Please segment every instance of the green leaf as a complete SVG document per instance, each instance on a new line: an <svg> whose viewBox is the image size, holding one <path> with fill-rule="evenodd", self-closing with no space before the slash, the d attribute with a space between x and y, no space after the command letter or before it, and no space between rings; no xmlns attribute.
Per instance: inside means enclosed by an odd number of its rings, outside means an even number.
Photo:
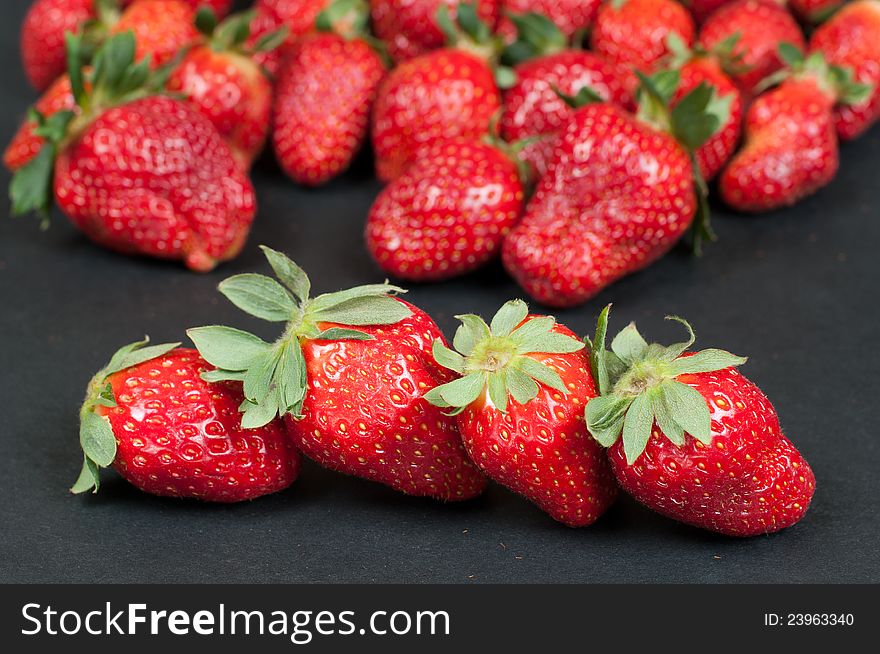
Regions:
<svg viewBox="0 0 880 654"><path fill-rule="evenodd" d="M432 346L432 353L436 362L443 367L463 375L465 368L465 360L463 356L456 352L445 346L440 339L435 339Z"/></svg>
<svg viewBox="0 0 880 654"><path fill-rule="evenodd" d="M638 331L634 323L631 323L617 334L612 341L611 348L614 353L625 363L631 365L642 358L648 346L648 344Z"/></svg>
<svg viewBox="0 0 880 654"><path fill-rule="evenodd" d="M208 6L201 6L197 11L195 23L196 29L202 34L209 37L213 35L214 31L218 24L218 20L214 11Z"/></svg>
<svg viewBox="0 0 880 654"><path fill-rule="evenodd" d="M277 49L287 41L290 34L290 30L286 25L281 28L268 33L260 37L253 46L253 52L258 53L265 53L273 51Z"/></svg>
<svg viewBox="0 0 880 654"><path fill-rule="evenodd" d="M437 26L443 34L447 45L452 45L459 40L459 33L452 16L450 9L445 3L441 3L438 7L435 17L435 21Z"/></svg>
<svg viewBox="0 0 880 654"><path fill-rule="evenodd" d="M333 327L319 332L313 336L313 340L326 340L330 341L347 340L353 340L362 341L375 340L374 336L357 330Z"/></svg>
<svg viewBox="0 0 880 654"><path fill-rule="evenodd" d="M675 376L683 374L692 374L716 371L745 364L748 358L738 356L723 350L710 348L696 353L691 356L676 359L671 364L671 374Z"/></svg>
<svg viewBox="0 0 880 654"><path fill-rule="evenodd" d="M56 146L51 143L46 143L35 157L24 166L14 173L10 187L10 197L12 205L12 214L17 215L34 212L43 216L44 220L48 220L51 210L54 194L53 184L56 153Z"/></svg>
<svg viewBox="0 0 880 654"><path fill-rule="evenodd" d="M671 345L665 348L661 352L660 359L666 361L672 361L677 358L682 354L695 342L696 338L693 329L687 321L677 316L666 316L666 319L678 322L684 326L688 333L688 337L687 341Z"/></svg>
<svg viewBox="0 0 880 654"><path fill-rule="evenodd" d="M256 429L264 426L270 423L279 413L279 408L277 398L277 393L273 392L267 396L265 403L261 404L256 404L246 400L243 406L241 424L241 429Z"/></svg>
<svg viewBox="0 0 880 654"><path fill-rule="evenodd" d="M94 93L108 97L116 97L119 83L125 73L127 68L135 62L136 43L134 34L131 30L110 37L98 51L95 56L93 77L94 81Z"/></svg>
<svg viewBox="0 0 880 654"><path fill-rule="evenodd" d="M112 464L115 458L117 449L116 439L108 420L89 410L82 411L80 426L80 442L82 449L86 456L99 466L106 467Z"/></svg>
<svg viewBox="0 0 880 654"><path fill-rule="evenodd" d="M654 421L654 417L652 405L652 398L650 393L644 393L635 397L626 413L624 421L622 434L624 453L628 464L632 465L643 452L650 438Z"/></svg>
<svg viewBox="0 0 880 654"><path fill-rule="evenodd" d="M507 12L507 16L517 29L517 39L516 44L523 53L527 50L531 53L528 58L547 55L562 51L567 45L566 37L552 20L539 13L533 12L522 14ZM525 59L520 58L514 63L519 63Z"/></svg>
<svg viewBox="0 0 880 654"><path fill-rule="evenodd" d="M790 68L796 68L804 63L804 56L802 51L799 47L787 42L783 42L778 45L778 53L783 62Z"/></svg>
<svg viewBox="0 0 880 654"><path fill-rule="evenodd" d="M43 116L36 111L36 117L38 124L34 131L36 135L55 144L59 143L66 137L69 126L75 116L74 112L70 111L59 111L47 117Z"/></svg>
<svg viewBox="0 0 880 654"><path fill-rule="evenodd" d="M260 247L277 277L302 303L308 299L310 291L310 282L308 277L304 270L297 265L285 255L262 244Z"/></svg>
<svg viewBox="0 0 880 654"><path fill-rule="evenodd" d="M280 408L284 414L289 414L296 418L301 417L301 410L307 388L307 367L302 350L298 345L292 344L285 348L275 375L279 396Z"/></svg>
<svg viewBox="0 0 880 654"><path fill-rule="evenodd" d="M583 86L573 95L566 94L554 85L552 88L553 92L567 105L573 109L578 109L589 104L605 102L604 98L588 86Z"/></svg>
<svg viewBox="0 0 880 654"><path fill-rule="evenodd" d="M371 284L354 287L346 290L320 295L309 302L308 307L309 312L317 312L327 310L348 302L354 299L374 297L382 297L399 294L406 293L406 290L386 283L387 284Z"/></svg>
<svg viewBox="0 0 880 654"><path fill-rule="evenodd" d="M282 348L277 347L268 349L250 365L243 379L243 392L246 399L254 403L260 404L265 402L272 388L276 369L279 364L279 360L282 354Z"/></svg>
<svg viewBox="0 0 880 654"><path fill-rule="evenodd" d="M255 335L233 328L222 326L207 326L187 330L187 333L204 359L216 367L235 371L249 369L271 346Z"/></svg>
<svg viewBox="0 0 880 654"><path fill-rule="evenodd" d="M287 322L292 318L297 306L288 291L280 284L267 276L251 273L236 275L221 282L218 288L221 293L238 308L251 315L270 322Z"/></svg>
<svg viewBox="0 0 880 654"><path fill-rule="evenodd" d="M506 379L506 375L504 371L499 371L488 375L488 391L489 397L493 405L502 413L506 413L508 402L508 393Z"/></svg>
<svg viewBox="0 0 880 654"><path fill-rule="evenodd" d="M180 346L180 343L168 343L145 347L150 340L146 336L144 340L124 346L115 353L102 371L105 378L115 373L159 357Z"/></svg>
<svg viewBox="0 0 880 654"><path fill-rule="evenodd" d="M469 356L473 351L476 344L489 337L491 334L489 327L481 317L473 314L464 314L455 316L462 323L457 330L454 336L453 342L454 348L464 356Z"/></svg>
<svg viewBox="0 0 880 654"><path fill-rule="evenodd" d="M485 373L479 372L475 372L438 387L435 394L441 398L446 406L455 407L466 407L476 400L483 393L487 382ZM429 397L429 401L434 403Z"/></svg>
<svg viewBox="0 0 880 654"><path fill-rule="evenodd" d="M681 426L684 431L705 444L709 444L711 440L711 416L705 400L699 392L690 386L674 380L668 380L657 386L672 418Z"/></svg>
<svg viewBox="0 0 880 654"><path fill-rule="evenodd" d="M590 359L593 375L597 384L597 388L600 394L604 396L611 390L611 383L605 357L606 349L607 326L611 305L609 304L601 311L597 321L597 325L595 335L593 340L590 344Z"/></svg>
<svg viewBox="0 0 880 654"><path fill-rule="evenodd" d="M627 410L633 401L633 397L623 397L611 394L594 398L587 403L585 410L585 419L588 429L595 440L605 447L609 447L615 443L621 435Z"/></svg>
<svg viewBox="0 0 880 654"><path fill-rule="evenodd" d="M83 68L84 59L82 54L83 46L81 37L70 32L64 34L68 77L70 82L73 97L77 105L83 108L87 108L88 101L83 76Z"/></svg>
<svg viewBox="0 0 880 654"><path fill-rule="evenodd" d="M215 49L220 51L233 49L241 45L247 40L250 35L250 25L256 13L255 11L251 10L232 15L221 23L216 29L213 36L212 43Z"/></svg>
<svg viewBox="0 0 880 654"><path fill-rule="evenodd" d="M310 306L308 313L310 319L316 322L327 322L358 326L395 324L411 316L412 312L406 305L390 296L365 296L353 298L320 311L312 311Z"/></svg>
<svg viewBox="0 0 880 654"><path fill-rule="evenodd" d="M491 36L491 32L487 24L482 21L477 12L476 3L460 3L457 9L457 22L462 31L478 44L487 42Z"/></svg>
<svg viewBox="0 0 880 654"><path fill-rule="evenodd" d="M677 91L680 83L680 71L674 70L663 70L653 74L650 78L654 90L664 104L669 104ZM670 39L674 37L680 38L674 31L668 35Z"/></svg>
<svg viewBox="0 0 880 654"><path fill-rule="evenodd" d="M548 316L534 317L515 329L510 335L510 339L516 344L518 352L522 354L534 352L544 352L544 345L552 328L555 324L555 318Z"/></svg>
<svg viewBox="0 0 880 654"><path fill-rule="evenodd" d="M98 467L88 456L84 455L83 467L77 480L70 489L70 493L79 494L90 491L97 492L100 485L99 471Z"/></svg>
<svg viewBox="0 0 880 654"><path fill-rule="evenodd" d="M524 373L538 382L565 394L569 394L569 389L565 385L558 373L549 366L527 356L519 356L514 361L514 365Z"/></svg>
<svg viewBox="0 0 880 654"><path fill-rule="evenodd" d="M672 130L677 139L688 151L695 151L717 132L729 120L730 108L734 95L732 93L720 98L714 88L706 82L702 82L679 101L671 110Z"/></svg>
<svg viewBox="0 0 880 654"><path fill-rule="evenodd" d="M521 300L511 300L506 303L500 308L491 321L490 330L493 335L500 337L507 336L528 316L528 307L526 303Z"/></svg>
<svg viewBox="0 0 880 654"><path fill-rule="evenodd" d="M675 420L670 409L666 404L663 392L657 392L652 395L652 406L655 419L660 430L672 443L678 446L683 446L685 442L684 431L680 425Z"/></svg>
<svg viewBox="0 0 880 654"><path fill-rule="evenodd" d="M522 405L526 405L536 397L540 390L536 382L529 376L515 367L511 367L506 370L507 374L507 383L508 391L515 401Z"/></svg>
<svg viewBox="0 0 880 654"><path fill-rule="evenodd" d="M203 380L209 383L215 383L225 381L230 381L243 382L246 375L246 371L230 371L219 369L206 371L200 376Z"/></svg>

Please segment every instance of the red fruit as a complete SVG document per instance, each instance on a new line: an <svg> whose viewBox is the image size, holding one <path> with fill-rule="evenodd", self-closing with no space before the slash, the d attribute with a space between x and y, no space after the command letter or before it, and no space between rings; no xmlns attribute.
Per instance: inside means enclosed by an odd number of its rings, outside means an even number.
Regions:
<svg viewBox="0 0 880 654"><path fill-rule="evenodd" d="M35 89L43 91L65 72L66 64L66 55L64 39L65 32L78 32L81 26L95 16L94 9L95 0L35 0L31 5L25 17L21 32L20 47L24 70L28 80Z"/></svg>
<svg viewBox="0 0 880 654"><path fill-rule="evenodd" d="M385 484L405 493L448 501L469 499L481 493L487 482L467 457L453 418L427 402L424 394L451 378L431 358L432 342L443 337L434 322L422 311L387 294L402 290L380 283L309 299L309 282L303 271L280 253L263 248L283 285L267 277L246 274L224 281L219 288L236 305L255 316L271 320L292 317L281 340L269 344L252 335L223 327L204 327L187 332L206 359L221 367L220 377L245 378L244 424L261 425L283 414L290 437L311 458L331 469Z"/></svg>
<svg viewBox="0 0 880 654"><path fill-rule="evenodd" d="M510 143L539 136L544 138L525 147L521 156L533 167L539 178L545 174L553 151L553 139L565 121L575 111L558 95L557 90L565 95L575 97L585 88L611 103L628 108L634 106L628 74L620 67L609 63L592 53L578 50L564 51L530 60L520 64L515 69L517 78L515 84L504 92L504 107L499 123L502 137Z"/></svg>
<svg viewBox="0 0 880 654"><path fill-rule="evenodd" d="M501 0L502 17L497 32L510 40L516 36L516 29L513 23L507 18L508 14L538 13L550 19L567 38L571 38L581 31L585 31L592 25L602 0Z"/></svg>
<svg viewBox="0 0 880 654"><path fill-rule="evenodd" d="M695 21L698 25L702 24L715 10L724 5L738 0L683 0L682 2L690 11Z"/></svg>
<svg viewBox="0 0 880 654"><path fill-rule="evenodd" d="M724 72L716 59L709 57L695 57L680 67L680 83L672 102L673 106L702 83L707 83L714 89L718 98L730 98L730 104L726 123L700 147L694 152L703 180L712 180L733 155L739 143L743 116L743 105L739 90Z"/></svg>
<svg viewBox="0 0 880 654"><path fill-rule="evenodd" d="M777 88L762 95L753 103L745 119L745 144L720 177L720 189L723 200L735 209L752 212L765 211L792 204L818 190L834 178L839 164L838 145L832 117L835 97L814 78L808 77L792 77Z"/></svg>
<svg viewBox="0 0 880 654"><path fill-rule="evenodd" d="M648 345L632 324L615 337L611 353L604 350L607 310L602 315L592 358L595 375L606 380L600 384L601 395L588 403L585 415L591 433L602 444L609 447L608 458L620 486L640 502L663 515L691 525L732 536L752 536L781 530L798 522L806 512L815 489L815 478L807 462L782 432L775 411L761 391L734 368L747 360L721 350L683 353L695 340L689 325L682 321L691 335L687 342L671 346Z"/></svg>
<svg viewBox="0 0 880 654"><path fill-rule="evenodd" d="M501 107L501 101L491 68L483 59L462 50L449 48L429 53L403 63L386 76L379 89L372 120L372 137L378 177L383 181L391 181L400 175L424 145L440 138L450 139L457 137L476 140L488 133L491 119Z"/></svg>
<svg viewBox="0 0 880 654"><path fill-rule="evenodd" d="M337 35L324 33L303 38L294 48L277 78L273 117L273 139L276 157L287 174L299 183L313 186L325 183L347 169L367 138L370 112L386 68L381 58L362 38L347 39Z"/></svg>
<svg viewBox="0 0 880 654"><path fill-rule="evenodd" d="M767 77L785 66L778 51L780 43L788 43L803 51L805 47L805 40L800 27L788 11L773 0L737 0L720 8L707 19L700 30L699 43L707 52L722 48L734 37L738 36L730 54L732 60L728 72L740 88L745 98L751 98L757 85Z"/></svg>
<svg viewBox="0 0 880 654"><path fill-rule="evenodd" d="M331 4L333 0L257 0L253 6L256 13L251 26L251 44L255 43L261 38L282 28L287 28L288 36L286 44L278 49L258 54L256 60L273 76L277 73L290 48L298 38L315 31L318 15Z"/></svg>
<svg viewBox="0 0 880 654"><path fill-rule="evenodd" d="M835 110L835 123L840 138L849 140L861 136L880 116L880 3L876 0L860 0L848 4L814 32L810 42L810 51L823 53L829 64L851 68L856 81L874 86L872 93L862 101L851 105L838 106Z"/></svg>
<svg viewBox="0 0 880 654"><path fill-rule="evenodd" d="M110 34L120 34L130 31L134 33L137 46L135 58L138 61L149 54L151 58L151 64L154 68L162 66L172 61L182 49L194 42L199 35L195 27L195 13L191 6L180 0L135 0L122 14L118 21L111 27Z"/></svg>
<svg viewBox="0 0 880 654"><path fill-rule="evenodd" d="M371 208L366 227L367 248L380 267L394 277L418 281L432 281L446 279L476 270L498 254L504 237L519 218L523 207L524 193L517 166L506 153L494 145L465 139L437 140L426 148L406 171L383 190Z"/></svg>
<svg viewBox="0 0 880 654"><path fill-rule="evenodd" d="M846 0L789 0L788 4L794 13L804 21L815 24L821 23L827 20L842 6L846 4Z"/></svg>
<svg viewBox="0 0 880 654"><path fill-rule="evenodd" d="M396 61L404 61L441 47L445 44L446 40L436 21L438 11L444 4L453 13L462 2L457 0L370 0L373 28L376 36L384 41L392 58ZM478 15L492 30L498 21L500 0L474 0Z"/></svg>
<svg viewBox="0 0 880 654"><path fill-rule="evenodd" d="M668 55L667 40L671 33L676 33L688 47L694 42L695 28L692 18L685 8L675 0L609 0L599 10L591 34L591 47L598 54L611 62L629 67L634 67L644 72L651 72L664 57Z"/></svg>
<svg viewBox="0 0 880 654"><path fill-rule="evenodd" d="M298 476L302 458L290 442L280 421L276 420L256 429L242 429L238 407L244 399L240 382L209 383L202 378L213 369L193 349L175 348L175 344L146 347L144 342L122 348L91 382L86 402L81 413L81 439L85 455L83 471L71 492L97 491L99 484L98 468L111 465L128 481L143 491L160 496L184 497L216 502L235 502L252 499L287 488Z"/></svg>
<svg viewBox="0 0 880 654"><path fill-rule="evenodd" d="M455 352L438 340L433 347L437 362L462 376L429 392L428 399L441 408L458 412L458 424L470 458L491 478L532 501L553 518L573 528L593 524L613 502L617 491L609 466L598 444L589 436L582 416L585 405L597 394L582 343L575 334L548 316L528 315L527 305L519 299L506 303L492 320L491 327L476 315L459 316L462 324L455 337Z"/></svg>

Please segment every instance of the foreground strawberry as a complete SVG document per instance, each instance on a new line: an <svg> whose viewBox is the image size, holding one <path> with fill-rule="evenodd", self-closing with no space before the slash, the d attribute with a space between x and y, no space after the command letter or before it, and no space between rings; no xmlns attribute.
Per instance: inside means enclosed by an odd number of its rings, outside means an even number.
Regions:
<svg viewBox="0 0 880 654"><path fill-rule="evenodd" d="M151 80L147 62L133 63L135 44L131 33L113 37L96 53L94 69L86 84L78 62L79 40L70 36L70 79L80 112L60 111L42 122L37 134L48 140L38 155L16 173L10 188L15 214L39 210L47 219L53 198L62 212L93 241L115 250L184 261L191 269L204 271L237 254L246 238L256 210L253 186L233 158L231 150L207 119L183 102L166 97L149 95Z"/></svg>
<svg viewBox="0 0 880 654"><path fill-rule="evenodd" d="M86 400L80 412L80 440L84 453L83 469L71 492L78 493L99 490L99 469L112 466L128 481L139 489L154 495L191 498L215 502L235 502L252 499L287 488L298 477L301 456L287 438L282 424L278 419L256 429L242 428L238 407L244 399L240 383L223 381L211 384L202 377L212 375L212 368L193 349L177 348L178 343L150 346L145 341L122 347L89 383Z"/></svg>
<svg viewBox="0 0 880 654"><path fill-rule="evenodd" d="M829 67L820 54L813 54L804 60L796 49L783 47L782 51L789 60L795 72L777 87L760 96L750 108L745 121L745 144L720 177L720 191L725 202L735 209L750 212L766 211L793 204L823 187L833 179L839 166L838 142L833 120L833 110L836 104L857 104L870 94L872 88L852 82L849 71Z"/></svg>
<svg viewBox="0 0 880 654"><path fill-rule="evenodd" d="M272 103L272 86L266 74L253 60L254 54L276 48L285 37L284 30L268 35L252 48L246 44L250 34L249 25L253 17L253 11L237 14L218 25L216 17L210 9L202 9L198 15L197 23L207 42L189 49L168 79L167 90L183 95L192 106L209 120L229 144L237 160L247 170L262 150L268 135Z"/></svg>
<svg viewBox="0 0 880 654"><path fill-rule="evenodd" d="M433 346L436 362L461 376L456 380L433 389L427 396L432 403L456 414L464 443L471 458L491 478L532 501L553 518L571 527L587 526L597 520L614 501L617 491L608 463L597 443L589 437L582 415L585 406L597 393L584 347L576 335L549 316L529 315L526 303L516 300L504 304L488 325L477 315L457 316L462 323L454 338L455 352L438 339Z"/></svg>
<svg viewBox="0 0 880 654"><path fill-rule="evenodd" d="M590 103L574 112L560 130L547 173L539 183L522 219L508 236L501 251L505 267L531 297L549 306L568 307L584 302L621 277L645 267L668 251L693 223L696 237L709 236L705 185L700 178L693 153L728 120L730 97L719 99L708 84L703 83L669 109L669 101L676 87L677 73L663 74L663 89L652 79L644 78L639 119L619 107L606 103Z"/></svg>
<svg viewBox="0 0 880 654"><path fill-rule="evenodd" d="M691 45L695 37L695 28L692 17L683 6L674 0L610 0L600 7L591 33L590 40L592 50L612 63L636 68L646 73L652 72L669 52L666 45L669 34L676 34L686 45Z"/></svg>
<svg viewBox="0 0 880 654"><path fill-rule="evenodd" d="M418 281L434 281L451 278L480 268L498 254L504 237L519 218L524 204L524 190L520 171L514 160L517 155L502 142L439 139L420 153L417 159L404 173L385 188L373 204L368 217L366 229L367 248L382 270L397 278Z"/></svg>
<svg viewBox="0 0 880 654"><path fill-rule="evenodd" d="M483 491L487 482L466 456L454 420L426 401L425 393L452 378L432 360L431 346L442 334L426 313L390 295L402 290L386 284L369 285L310 298L310 283L304 272L280 252L262 248L281 283L261 275L238 275L223 282L219 289L235 305L254 316L274 322L287 322L283 337L270 344L247 332L218 326L190 329L188 333L205 359L222 369L211 378L244 381L243 425L257 428L282 415L293 442L312 459L331 469L382 483L405 493L450 501L472 498Z"/></svg>
<svg viewBox="0 0 880 654"><path fill-rule="evenodd" d="M419 0L415 2L408 0L371 0L372 25L376 35L386 44L389 53L395 61L405 61L445 45L445 35L437 21L438 10L447 9L454 14L460 5L466 3L461 0ZM470 5L474 7L478 16L490 29L494 29L499 17L500 0L473 0Z"/></svg>
<svg viewBox="0 0 880 654"><path fill-rule="evenodd" d="M609 461L620 486L637 500L661 514L688 524L732 536L752 536L781 530L798 522L805 515L815 489L815 478L807 462L782 432L776 412L761 391L735 369L747 360L722 350L711 349L693 353L686 352L696 339L688 323L678 318L690 334L687 341L666 347L646 343L632 323L613 339L611 353L605 350L608 308L601 314L590 358L601 396L587 403L585 417L590 432L608 451Z"/></svg>
<svg viewBox="0 0 880 654"><path fill-rule="evenodd" d="M757 91L755 87L766 78L785 66L785 62L779 57L778 50L780 43L788 43L801 51L805 50L805 40L800 27L788 11L775 0L736 0L715 11L703 24L699 36L699 43L706 51L726 50L726 60L733 65L727 70L748 101Z"/></svg>
<svg viewBox="0 0 880 654"><path fill-rule="evenodd" d="M592 25L601 4L602 0L502 0L502 18L498 26L498 33L502 35L508 40L514 40L517 32L511 16L535 13L546 17L551 20L567 39L573 39L586 32Z"/></svg>
<svg viewBox="0 0 880 654"><path fill-rule="evenodd" d="M491 120L502 105L492 66L497 56L488 26L478 19L471 4L459 7L458 28L454 27L448 14L444 14L448 31L460 30L455 37L459 46L440 49L404 62L388 74L380 86L372 118L372 138L376 161L376 171L380 180L387 182L397 178L414 159L421 147L440 137L477 139L488 133Z"/></svg>
<svg viewBox="0 0 880 654"><path fill-rule="evenodd" d="M873 86L873 92L859 102L835 107L835 124L840 138L847 140L857 138L880 118L880 0L861 0L848 4L813 33L810 42L811 51L822 53L830 64L852 69L855 81Z"/></svg>
<svg viewBox="0 0 880 654"><path fill-rule="evenodd" d="M304 37L294 46L277 79L273 116L273 139L276 156L284 171L296 182L311 186L323 184L346 170L367 139L370 113L381 81L386 72L383 58L371 47L366 30L369 8L364 0L338 0L317 18L326 29L320 33Z"/></svg>

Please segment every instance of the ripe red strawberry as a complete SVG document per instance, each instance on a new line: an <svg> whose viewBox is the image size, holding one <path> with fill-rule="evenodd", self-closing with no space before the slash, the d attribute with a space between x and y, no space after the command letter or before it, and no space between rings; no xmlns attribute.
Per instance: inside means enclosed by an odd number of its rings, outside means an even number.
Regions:
<svg viewBox="0 0 880 654"><path fill-rule="evenodd" d="M440 139L426 148L406 171L383 190L371 207L366 228L366 247L383 271L397 278L418 281L433 281L451 278L477 269L498 255L504 237L521 215L524 202L524 191L514 153L506 151L505 145L462 139L444 140Z"/></svg>
<svg viewBox="0 0 880 654"><path fill-rule="evenodd" d="M602 0L501 0L502 17L498 25L498 33L504 36L506 40L514 40L517 34L516 27L508 16L512 14L517 15L536 13L549 18L568 40L589 29L595 18Z"/></svg>
<svg viewBox="0 0 880 654"><path fill-rule="evenodd" d="M231 147L234 155L242 167L248 169L262 150L268 135L272 104L272 86L266 74L254 61L253 54L277 47L284 38L283 32L267 36L256 50L244 45L249 36L249 24L253 16L252 12L237 14L218 26L213 13L202 11L198 23L207 39L207 43L193 47L185 55L168 79L167 90L183 95L192 106L210 120Z"/></svg>
<svg viewBox="0 0 880 654"><path fill-rule="evenodd" d="M861 102L835 107L835 123L840 138L848 140L860 136L880 118L880 3L876 0L860 0L848 4L813 33L810 43L811 51L823 53L829 64L851 68L856 81L873 86L873 92Z"/></svg>
<svg viewBox="0 0 880 654"><path fill-rule="evenodd" d="M667 39L670 34L677 34L683 42L689 46L694 42L695 30L693 20L687 10L675 0L609 0L599 9L591 34L591 47L598 54L611 62L629 67L634 67L646 73L654 70L662 59L669 54L667 47Z"/></svg>
<svg viewBox="0 0 880 654"><path fill-rule="evenodd" d="M671 248L697 218L698 235L712 236L706 225L705 189L696 177L690 154L727 122L729 98L719 99L708 85L703 83L669 110L668 102L676 86L677 74L664 72L656 81L644 77L640 120L613 104L591 103L576 110L561 128L547 174L541 179L521 221L509 234L501 251L505 267L531 297L550 306L569 307L586 301L619 278L647 266Z"/></svg>
<svg viewBox="0 0 880 654"><path fill-rule="evenodd" d="M419 0L415 2L411 0L371 0L372 25L376 36L384 41L391 56L395 61L404 61L441 47L445 44L445 36L437 21L438 10L445 6L454 13L463 2L459 0ZM500 9L500 0L475 0L471 4L475 6L477 14L487 25L490 29L494 29L499 17Z"/></svg>
<svg viewBox="0 0 880 654"><path fill-rule="evenodd" d="M364 22L345 31L344 35L326 32L304 37L294 46L277 79L273 116L273 139L276 156L284 171L298 183L314 186L327 182L347 169L367 139L370 114L380 83L386 72L382 58L364 38L368 6L360 2L349 11L360 11ZM331 5L329 13L339 5Z"/></svg>
<svg viewBox="0 0 880 654"><path fill-rule="evenodd" d="M25 73L32 86L38 90L43 91L64 73L66 62L64 38L65 32L78 32L81 26L95 17L95 0L35 0L30 6L21 29L20 49Z"/></svg>
<svg viewBox="0 0 880 654"><path fill-rule="evenodd" d="M332 0L257 0L254 5L255 14L251 27L252 38L250 42L253 46L261 39L284 28L288 31L285 44L278 48L257 54L256 61L266 69L272 76L276 75L283 61L298 38L314 32L318 15L331 4Z"/></svg>
<svg viewBox="0 0 880 654"><path fill-rule="evenodd" d="M454 339L455 352L438 339L433 346L436 362L461 376L429 392L429 401L456 414L463 441L471 458L489 477L534 502L554 519L572 527L586 526L596 521L614 501L617 491L608 463L597 443L590 437L583 419L584 406L597 394L583 345L576 335L549 316L529 315L527 305L519 299L504 304L489 325L476 315L458 316L462 323Z"/></svg>
<svg viewBox="0 0 880 654"><path fill-rule="evenodd" d="M150 346L145 341L122 347L89 384L87 397L80 414L80 440L84 453L83 469L71 492L80 493L100 488L99 468L112 466L136 488L155 495L190 498L216 502L235 502L252 499L285 489L297 479L302 458L287 437L282 423L278 419L256 429L243 429L238 408L244 399L240 383L224 381L212 384L202 378L213 370L195 351L172 344Z"/></svg>
<svg viewBox="0 0 880 654"><path fill-rule="evenodd" d="M420 149L438 138L462 137L475 140L489 133L490 122L501 107L501 99L492 68L486 56L479 56L463 48L476 48L475 42L490 38L486 26L478 21L471 5L462 5L459 11L459 21L473 28L463 39L462 47L450 47L434 51L404 62L386 76L379 88L372 118L372 138L377 174L380 180L387 182L397 178L413 160Z"/></svg>
<svg viewBox="0 0 880 654"><path fill-rule="evenodd" d="M728 59L734 64L727 71L740 88L745 99L750 99L756 91L755 87L765 78L784 67L785 63L778 55L779 43L789 43L802 52L805 48L805 40L800 27L788 11L774 0L737 0L720 8L705 21L700 31L699 44L709 52L719 49L730 50Z"/></svg>
<svg viewBox="0 0 880 654"><path fill-rule="evenodd" d="M613 339L611 353L605 350L608 308L601 314L591 357L601 396L588 402L585 413L588 428L598 442L609 448L608 458L620 486L638 501L669 518L730 536L752 536L781 530L798 522L807 510L815 488L815 478L807 462L782 432L776 412L762 392L735 369L747 360L717 348L687 354L696 337L686 321L674 317L689 330L688 341L666 347L656 344L647 344L632 323Z"/></svg>
<svg viewBox="0 0 880 654"><path fill-rule="evenodd" d="M47 218L53 197L61 211L90 238L111 249L169 259L183 259L192 270L210 270L216 263L235 256L242 247L255 213L254 190L232 153L210 122L185 103L166 97L149 96L149 70L146 61L132 64L135 45L130 32L113 37L96 53L94 72L89 81L92 91L87 93L80 68L76 65L77 39L70 36L72 89L81 109L79 116L65 110L43 120L37 134L48 141L37 156L13 177L11 192L14 212L41 211Z"/></svg>
<svg viewBox="0 0 880 654"><path fill-rule="evenodd" d="M822 23L829 19L840 7L846 4L846 0L789 0L788 4L794 13L803 20L810 23L817 24Z"/></svg>
<svg viewBox="0 0 880 654"><path fill-rule="evenodd" d="M328 468L382 483L405 493L448 501L470 499L483 491L487 482L467 457L453 418L427 402L424 394L452 378L432 360L432 342L443 337L433 321L417 308L389 295L403 290L382 283L309 298L310 284L304 272L280 252L262 248L282 284L262 275L238 275L220 284L220 291L242 310L262 319L287 323L283 338L270 344L249 333L218 326L193 329L188 332L204 358L220 368L218 378L244 380L243 425L260 426L282 414L292 441L307 455Z"/></svg>
<svg viewBox="0 0 880 654"><path fill-rule="evenodd" d="M795 72L778 87L762 95L753 103L746 117L744 147L733 159L720 177L720 189L723 200L735 209L752 212L766 211L793 204L828 184L836 174L839 163L838 143L833 121L833 109L836 103L860 102L870 92L869 88L852 82L850 74L843 70L830 68L820 54L816 53L799 62L797 52L791 48L787 55L792 61Z"/></svg>
<svg viewBox="0 0 880 654"><path fill-rule="evenodd" d="M682 0L682 2L690 11L697 25L701 25L712 13L722 6L737 0Z"/></svg>
<svg viewBox="0 0 880 654"><path fill-rule="evenodd" d="M149 55L153 67L160 67L172 61L182 49L194 42L199 36L195 26L195 12L191 6L181 0L137 0L127 7L110 29L110 34L120 34L130 31L134 33L137 46L135 57L137 61Z"/></svg>

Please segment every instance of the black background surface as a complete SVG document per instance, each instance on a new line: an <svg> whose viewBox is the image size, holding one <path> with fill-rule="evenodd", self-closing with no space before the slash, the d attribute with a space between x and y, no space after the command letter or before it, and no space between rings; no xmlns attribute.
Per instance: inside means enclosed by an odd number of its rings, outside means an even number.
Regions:
<svg viewBox="0 0 880 654"><path fill-rule="evenodd" d="M561 321L580 333L590 332L600 306L614 301L613 330L635 319L649 338L665 341L679 334L661 318L671 312L691 319L701 345L722 347L752 357L742 371L762 387L778 409L785 430L813 465L819 485L811 509L800 525L779 534L745 540L723 538L668 521L623 498L593 527L577 530L561 527L525 501L495 485L480 499L456 506L409 498L383 487L306 465L299 481L287 492L238 506L212 506L145 496L108 471L100 495L74 498L67 493L81 466L76 413L87 381L117 347L148 334L156 341L181 340L187 327L213 323L235 324L272 338L272 326L246 320L214 290L217 283L231 273L266 270L257 243L284 250L308 270L319 292L382 279L361 244L362 223L377 190L367 157L346 177L316 191L298 189L266 156L253 173L261 210L242 257L209 275L192 274L178 265L116 255L90 244L59 215L45 234L29 219L0 219L0 397L5 407L0 425L0 473L4 496L0 506L0 582L374 582L878 582L878 431L876 421L880 351L877 347L880 217L877 192L880 128L857 142L843 146L841 171L832 186L793 209L759 217L734 216L718 207L714 220L721 239L698 261L679 248L647 271L620 282L582 308L557 314ZM457 312L491 313L519 290L498 266L443 285L412 287L408 299L424 308L451 334ZM6 143L35 96L23 79L18 56L18 31L27 0L6 0L0 10L0 65L4 71L0 107L0 135Z"/></svg>

